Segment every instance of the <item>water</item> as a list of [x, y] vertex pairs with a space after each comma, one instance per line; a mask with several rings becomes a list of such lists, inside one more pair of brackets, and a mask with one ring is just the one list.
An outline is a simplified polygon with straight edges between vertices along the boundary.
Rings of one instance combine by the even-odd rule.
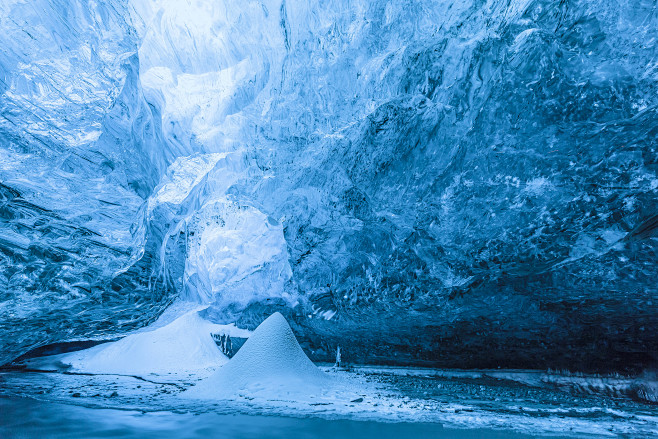
[[0, 397], [0, 437], [7, 438], [141, 438], [206, 438], [213, 437], [246, 439], [251, 438], [360, 438], [394, 439], [403, 438], [450, 438], [461, 439], [486, 437], [497, 439], [519, 439], [533, 437], [517, 433], [487, 429], [465, 430], [447, 429], [436, 423], [388, 423], [368, 421], [338, 420], [233, 414], [206, 413], [197, 415], [189, 413], [161, 412], [143, 412], [131, 410], [104, 409], [41, 401], [18, 397]]

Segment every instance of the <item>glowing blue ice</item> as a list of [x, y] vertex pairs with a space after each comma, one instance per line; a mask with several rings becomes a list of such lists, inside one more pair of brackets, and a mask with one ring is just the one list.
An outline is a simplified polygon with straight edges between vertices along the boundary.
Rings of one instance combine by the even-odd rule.
[[104, 1], [4, 0], [0, 7], [0, 363], [48, 342], [115, 335], [151, 322], [175, 297], [210, 304], [209, 316], [222, 323], [238, 320], [248, 327], [277, 309], [295, 316], [290, 322], [316, 357], [332, 361], [335, 343], [344, 346], [344, 358], [364, 362], [380, 360], [455, 366], [644, 367], [658, 350], [657, 321], [658, 103], [658, 17], [653, 2], [511, 0], [462, 1], [300, 0], [228, 1], [128, 0]]

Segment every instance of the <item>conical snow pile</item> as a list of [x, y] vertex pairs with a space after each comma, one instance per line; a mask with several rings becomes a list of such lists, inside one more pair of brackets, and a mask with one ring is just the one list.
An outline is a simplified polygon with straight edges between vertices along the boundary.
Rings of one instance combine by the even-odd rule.
[[196, 398], [214, 398], [233, 395], [237, 393], [257, 393], [262, 396], [277, 396], [312, 392], [320, 390], [329, 384], [330, 378], [316, 367], [308, 358], [299, 345], [286, 319], [278, 312], [270, 316], [261, 324], [233, 358], [207, 379], [202, 381], [186, 392], [185, 396]]

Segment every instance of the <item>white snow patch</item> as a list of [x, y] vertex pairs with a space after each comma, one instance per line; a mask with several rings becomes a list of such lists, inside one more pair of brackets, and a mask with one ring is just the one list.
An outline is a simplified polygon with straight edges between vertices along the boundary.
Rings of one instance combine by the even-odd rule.
[[268, 317], [255, 331], [233, 358], [208, 378], [198, 383], [182, 395], [186, 397], [202, 399], [223, 399], [242, 394], [246, 394], [268, 398], [279, 398], [294, 395], [296, 399], [301, 395], [320, 394], [332, 385], [332, 379], [313, 364], [302, 350], [285, 318], [278, 312]]
[[227, 326], [213, 324], [200, 317], [198, 308], [183, 315], [171, 322], [155, 329], [132, 334], [118, 341], [101, 345], [85, 350], [64, 355], [60, 362], [71, 365], [74, 371], [99, 374], [152, 375], [195, 373], [206, 370], [214, 370], [229, 360], [218, 348], [211, 334], [226, 333], [230, 335], [239, 332], [239, 336], [245, 336], [244, 331], [239, 331], [232, 325]]

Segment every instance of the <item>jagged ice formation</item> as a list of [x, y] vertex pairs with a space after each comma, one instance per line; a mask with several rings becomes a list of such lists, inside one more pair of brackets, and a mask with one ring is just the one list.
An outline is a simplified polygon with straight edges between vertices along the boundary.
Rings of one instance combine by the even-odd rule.
[[106, 1], [8, 0], [0, 6], [0, 334], [2, 363], [34, 347], [62, 340], [113, 336], [152, 322], [175, 298], [210, 304], [209, 319], [252, 328], [275, 309], [286, 314], [313, 359], [329, 359], [338, 342], [347, 361], [378, 361], [451, 366], [569, 367], [583, 369], [620, 369], [652, 366], [658, 347], [657, 249], [658, 195], [658, 11], [654, 1], [525, 0], [441, 1], [233, 1], [125, 0]]

